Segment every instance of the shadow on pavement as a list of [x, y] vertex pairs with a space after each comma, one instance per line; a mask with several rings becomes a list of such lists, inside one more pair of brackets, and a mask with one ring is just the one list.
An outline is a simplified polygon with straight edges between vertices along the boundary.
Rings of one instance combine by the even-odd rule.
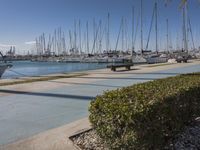
[[178, 75], [181, 73], [167, 73], [163, 72], [162, 74], [161, 72], [155, 73], [157, 72], [153, 73], [134, 73], [119, 71], [115, 71], [117, 72], [105, 73], [107, 72], [103, 73], [99, 72], [93, 72], [96, 74], [112, 74], [110, 75], [115, 74], [122, 74], [135, 75]]
[[75, 95], [65, 94], [61, 94], [47, 93], [31, 92], [24, 91], [20, 91], [8, 90], [0, 89], [0, 93], [16, 94], [20, 95], [24, 95], [37, 96], [51, 97], [60, 98], [68, 98], [82, 100], [91, 100], [95, 98], [96, 97], [88, 96]]
[[146, 81], [158, 79], [160, 77], [151, 78], [147, 78], [149, 77], [146, 78], [144, 78], [138, 77], [139, 78], [135, 77], [89, 77], [84, 76], [80, 77], [73, 77], [75, 78], [79, 79], [77, 78], [81, 79], [79, 78], [86, 79], [111, 79], [126, 80], [148, 80]]
[[79, 85], [93, 86], [106, 87], [116, 88], [120, 88], [122, 86], [116, 86], [103, 84], [99, 84], [87, 83], [82, 83], [70, 82], [66, 82], [62, 81], [64, 82], [58, 81], [50, 81], [48, 82], [53, 82], [57, 83], [66, 84]]

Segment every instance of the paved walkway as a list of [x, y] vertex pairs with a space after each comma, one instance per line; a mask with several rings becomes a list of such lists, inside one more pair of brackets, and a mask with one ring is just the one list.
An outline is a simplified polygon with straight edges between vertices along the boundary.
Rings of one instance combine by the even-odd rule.
[[[106, 90], [110, 90], [126, 86], [159, 78], [163, 78], [169, 76], [173, 76], [182, 73], [193, 72], [200, 71], [200, 61], [194, 61], [196, 62], [185, 64], [178, 64], [163, 66], [152, 67], [142, 66], [136, 69], [129, 71], [112, 72], [106, 69], [97, 70], [88, 72], [91, 74], [85, 76], [79, 77], [62, 79], [24, 84], [15, 85], [0, 87], [0, 145], [4, 145], [18, 141], [48, 130], [53, 129], [88, 116], [88, 107], [91, 100], [95, 98], [96, 95], [101, 94]], [[66, 136], [74, 130], [70, 130], [72, 128], [66, 127], [69, 130], [64, 130], [59, 133], [65, 133]], [[52, 143], [52, 142], [46, 139], [44, 143]], [[0, 149], [5, 149], [5, 146], [0, 146]], [[87, 122], [86, 124], [87, 128], [89, 125]], [[79, 127], [80, 130], [82, 124]]]
[[80, 131], [80, 127], [82, 130], [86, 130], [90, 128], [89, 122], [87, 118], [84, 118], [69, 124], [62, 126], [61, 127], [49, 130], [23, 140], [21, 140], [15, 143], [9, 144], [4, 146], [0, 146], [0, 150], [77, 150], [75, 146], [74, 146], [72, 142], [68, 137], [69, 137], [78, 131], [79, 133]]

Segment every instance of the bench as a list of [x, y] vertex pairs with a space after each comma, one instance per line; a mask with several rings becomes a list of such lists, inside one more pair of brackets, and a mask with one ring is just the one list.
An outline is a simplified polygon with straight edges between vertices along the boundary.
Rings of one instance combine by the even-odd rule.
[[117, 68], [121, 68], [124, 67], [128, 70], [129, 70], [132, 68], [130, 67], [134, 65], [131, 63], [127, 64], [115, 64], [109, 65], [106, 67], [111, 69], [111, 71], [116, 71]]

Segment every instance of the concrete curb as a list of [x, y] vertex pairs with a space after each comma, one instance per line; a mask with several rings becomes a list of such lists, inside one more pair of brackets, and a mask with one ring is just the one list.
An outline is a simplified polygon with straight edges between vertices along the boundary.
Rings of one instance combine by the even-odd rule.
[[84, 131], [91, 129], [91, 127], [88, 118], [84, 118], [61, 127], [54, 129], [49, 130], [39, 134], [17, 142], [11, 144], [0, 146], [0, 150], [77, 150], [77, 148], [69, 138], [79, 133], [79, 134]]

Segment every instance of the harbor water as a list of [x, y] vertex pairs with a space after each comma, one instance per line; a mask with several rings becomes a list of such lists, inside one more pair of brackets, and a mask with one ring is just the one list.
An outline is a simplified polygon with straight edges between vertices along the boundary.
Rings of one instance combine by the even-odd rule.
[[72, 72], [89, 70], [100, 69], [104, 68], [108, 65], [104, 63], [67, 63], [49, 62], [40, 62], [22, 61], [13, 61], [12, 63], [13, 67], [9, 69], [8, 68], [1, 78], [6, 79], [23, 77], [35, 76], [52, 74], [59, 73], [68, 73]]

